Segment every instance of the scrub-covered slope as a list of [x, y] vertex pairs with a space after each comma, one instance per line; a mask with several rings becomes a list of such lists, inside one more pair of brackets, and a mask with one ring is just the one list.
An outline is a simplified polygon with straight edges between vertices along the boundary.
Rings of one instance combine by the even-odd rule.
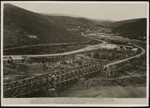
[[69, 31], [64, 27], [58, 23], [57, 23], [43, 15], [26, 10], [15, 6], [10, 4], [5, 4], [4, 9], [4, 47], [11, 47], [29, 45], [39, 44], [56, 43], [63, 43], [67, 42], [71, 43], [72, 42], [78, 42], [87, 41], [87, 39], [78, 34], [73, 33]]

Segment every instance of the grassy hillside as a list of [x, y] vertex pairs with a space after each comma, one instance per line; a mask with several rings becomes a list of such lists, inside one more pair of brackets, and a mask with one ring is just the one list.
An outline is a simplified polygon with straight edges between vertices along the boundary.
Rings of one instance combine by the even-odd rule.
[[[27, 45], [40, 44], [55, 43], [74, 42], [78, 42], [87, 41], [87, 39], [78, 34], [73, 33], [69, 31], [63, 26], [50, 19], [43, 15], [31, 12], [21, 8], [15, 6], [10, 4], [5, 4], [4, 9], [4, 47], [10, 47]], [[32, 38], [27, 35], [33, 35], [37, 37], [33, 38]]]
[[77, 28], [79, 26], [82, 28], [88, 29], [89, 27], [89, 29], [94, 30], [100, 29], [100, 27], [109, 27], [111, 25], [112, 21], [109, 21], [105, 20], [107, 21], [99, 20], [101, 21], [97, 20], [82, 18], [78, 18], [67, 16], [58, 16], [54, 15], [56, 16], [52, 15], [54, 16], [50, 15], [46, 15], [46, 13], [45, 16], [47, 16], [50, 20], [54, 20], [53, 21], [58, 23], [63, 26], [67, 28]]
[[125, 37], [135, 39], [142, 40], [146, 40], [146, 18], [142, 18], [140, 19], [134, 19], [122, 21], [117, 22], [113, 23], [112, 23], [111, 27], [113, 27], [112, 32], [115, 33], [120, 33], [120, 35]]
[[66, 28], [77, 28], [79, 26], [83, 28], [97, 29], [96, 28], [96, 26], [95, 26], [93, 21], [83, 18], [77, 18], [66, 16], [58, 16], [46, 15], [50, 20], [54, 20], [53, 21], [58, 23]]

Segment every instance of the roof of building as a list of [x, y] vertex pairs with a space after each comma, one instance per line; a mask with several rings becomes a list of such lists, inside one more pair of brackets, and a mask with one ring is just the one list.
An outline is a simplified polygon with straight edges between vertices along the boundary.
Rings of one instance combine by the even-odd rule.
[[22, 56], [4, 56], [3, 59], [5, 61], [10, 60], [10, 57], [13, 59], [11, 60], [23, 60], [24, 58]]

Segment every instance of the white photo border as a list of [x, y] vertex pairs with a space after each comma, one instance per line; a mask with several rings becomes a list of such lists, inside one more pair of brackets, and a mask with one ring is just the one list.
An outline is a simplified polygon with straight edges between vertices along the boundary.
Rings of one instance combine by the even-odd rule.
[[[149, 2], [114, 2], [116, 1], [110, 2], [84, 2], [78, 1], [80, 2], [74, 1], [68, 1], [70, 2], [62, 1], [2, 1], [1, 4], [1, 105], [4, 106], [148, 106], [149, 96]], [[21, 3], [75, 3], [73, 2], [78, 3], [116, 3], [117, 4], [122, 3], [145, 3], [147, 7], [147, 87], [147, 94], [146, 98], [60, 98], [62, 97], [56, 98], [3, 98], [3, 7], [4, 3], [18, 3], [16, 2]]]

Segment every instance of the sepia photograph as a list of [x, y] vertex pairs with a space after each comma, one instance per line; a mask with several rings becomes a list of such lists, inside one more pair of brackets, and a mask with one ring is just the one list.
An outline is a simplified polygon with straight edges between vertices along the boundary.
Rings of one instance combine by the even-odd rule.
[[125, 106], [129, 105], [134, 106], [144, 106], [148, 105], [149, 87], [149, 26], [149, 2], [81, 2], [39, 1], [3, 1], [1, 4], [1, 102], [3, 106], [26, 106], [30, 105], [37, 106], [61, 106], [65, 105], [72, 106], [116, 106], [121, 105]]

